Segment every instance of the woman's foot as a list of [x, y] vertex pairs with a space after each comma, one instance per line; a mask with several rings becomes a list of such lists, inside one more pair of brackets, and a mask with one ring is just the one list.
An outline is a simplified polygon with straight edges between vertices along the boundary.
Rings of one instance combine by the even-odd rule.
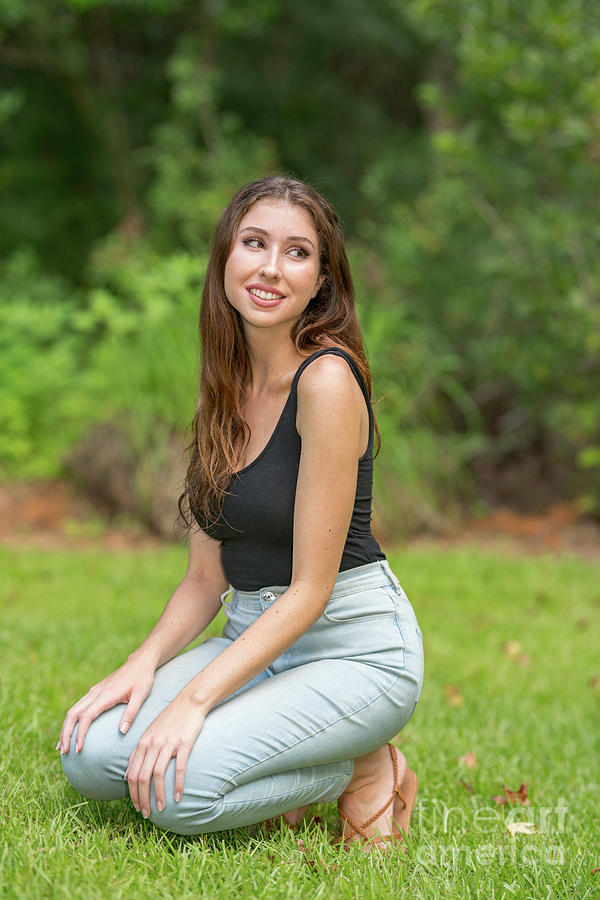
[[[400, 751], [386, 744], [376, 750], [364, 756], [355, 759], [353, 776], [345, 791], [339, 799], [338, 804], [340, 811], [340, 826], [345, 845], [357, 841], [364, 844], [365, 852], [370, 852], [372, 845], [365, 840], [365, 835], [376, 839], [387, 835], [391, 835], [398, 830], [393, 821], [394, 815], [394, 806], [398, 811], [398, 806], [392, 801], [399, 796], [393, 790], [403, 782], [407, 773], [406, 759]], [[350, 826], [352, 822], [361, 826], [365, 823], [370, 823], [361, 828], [363, 835]], [[381, 815], [370, 821], [375, 813], [382, 809]], [[395, 773], [392, 754], [395, 754], [396, 769]], [[398, 801], [403, 808], [405, 803]], [[414, 806], [414, 797], [410, 798]]]
[[292, 827], [296, 827], [301, 820], [304, 816], [309, 806], [307, 805], [295, 809], [282, 814], [281, 818], [282, 817], [286, 823]]
[[303, 806], [265, 820], [264, 824], [268, 832], [277, 826], [280, 819], [292, 829], [295, 830], [298, 824], [302, 819], [309, 806]]

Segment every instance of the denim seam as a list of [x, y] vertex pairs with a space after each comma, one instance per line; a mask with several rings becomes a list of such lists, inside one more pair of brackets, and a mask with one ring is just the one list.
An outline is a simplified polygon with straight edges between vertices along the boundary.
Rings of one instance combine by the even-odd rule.
[[[386, 690], [382, 691], [368, 702], [349, 713], [329, 723], [323, 727], [302, 738], [295, 743], [287, 746], [281, 750], [269, 757], [253, 764], [237, 774], [235, 777], [246, 774], [256, 767], [272, 760], [283, 753], [295, 748], [306, 741], [323, 732], [344, 720], [350, 718], [371, 705], [382, 696], [388, 695], [400, 680], [405, 675], [405, 670], [396, 677], [393, 682]], [[233, 782], [233, 778], [223, 782], [218, 792], [223, 796], [222, 792], [225, 787]]]
[[[219, 798], [224, 806], [230, 807], [239, 806], [240, 804], [247, 805], [255, 802], [262, 803], [268, 800], [276, 799], [287, 795], [294, 792], [294, 790], [271, 794], [266, 797], [254, 798], [250, 801], [244, 801], [226, 800], [231, 795], [231, 791], [223, 795]], [[318, 785], [328, 783], [335, 779], [345, 778], [348, 776], [344, 773], [339, 775], [334, 775], [311, 782], [311, 785]]]
[[397, 608], [400, 602], [406, 602], [410, 603], [407, 596], [404, 592], [402, 588], [397, 588], [393, 585], [387, 585], [385, 589], [388, 593], [388, 597], [389, 595], [393, 600]]
[[396, 610], [391, 611], [391, 612], [353, 616], [345, 618], [335, 618], [323, 611], [322, 617], [327, 621], [334, 625], [341, 625], [349, 623], [364, 622], [370, 622], [387, 618], [393, 618], [396, 614]]
[[373, 584], [371, 581], [358, 589], [354, 586], [346, 590], [342, 589], [334, 590], [329, 599], [335, 599], [348, 596], [355, 594], [359, 594], [363, 592], [381, 587], [385, 587], [390, 585], [390, 581], [387, 576]]
[[402, 643], [402, 657], [404, 665], [404, 669], [406, 670], [406, 641], [402, 629], [399, 612], [397, 609], [395, 619], [398, 630]]

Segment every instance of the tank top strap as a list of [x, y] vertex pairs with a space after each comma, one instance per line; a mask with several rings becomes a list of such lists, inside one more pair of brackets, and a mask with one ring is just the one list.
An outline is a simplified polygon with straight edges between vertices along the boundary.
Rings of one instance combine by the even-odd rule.
[[364, 455], [361, 459], [368, 455], [373, 445], [374, 423], [374, 416], [371, 402], [365, 382], [359, 368], [351, 354], [343, 348], [331, 347], [326, 347], [318, 350], [313, 353], [303, 361], [296, 372], [293, 380], [290, 394], [294, 399], [294, 407], [296, 402], [297, 388], [298, 381], [301, 374], [308, 365], [315, 359], [324, 354], [331, 353], [343, 357], [348, 363], [354, 375], [360, 386], [366, 402], [368, 410], [369, 422], [369, 438], [367, 448]]

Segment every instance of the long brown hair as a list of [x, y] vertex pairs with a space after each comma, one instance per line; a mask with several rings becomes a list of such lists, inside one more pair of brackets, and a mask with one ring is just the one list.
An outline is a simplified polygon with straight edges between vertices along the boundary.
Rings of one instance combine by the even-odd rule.
[[[214, 522], [222, 513], [222, 504], [242, 450], [250, 438], [250, 430], [242, 415], [242, 403], [250, 366], [240, 314], [228, 301], [224, 288], [224, 272], [240, 221], [256, 202], [267, 199], [288, 202], [302, 207], [311, 215], [320, 243], [320, 273], [325, 275], [322, 285], [293, 326], [290, 337], [299, 353], [306, 356], [323, 347], [336, 346], [345, 349], [352, 355], [364, 379], [370, 398], [372, 394], [371, 376], [355, 308], [354, 289], [340, 222], [333, 206], [309, 184], [281, 174], [272, 174], [243, 186], [234, 196], [224, 211], [216, 227], [202, 293], [199, 324], [202, 353], [198, 407], [191, 424], [193, 439], [185, 449], [192, 452], [179, 504], [179, 510], [188, 528], [192, 523], [186, 515], [190, 502], [198, 515], [207, 523]], [[375, 419], [378, 455], [381, 444], [380, 431]]]

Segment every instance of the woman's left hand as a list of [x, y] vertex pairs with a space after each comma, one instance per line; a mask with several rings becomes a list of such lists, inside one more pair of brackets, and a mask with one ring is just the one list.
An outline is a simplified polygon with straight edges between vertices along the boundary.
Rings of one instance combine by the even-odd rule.
[[171, 759], [176, 757], [174, 798], [178, 803], [183, 792], [186, 764], [195, 741], [202, 729], [207, 713], [193, 700], [178, 696], [159, 714], [144, 732], [130, 758], [125, 777], [128, 781], [130, 797], [136, 809], [146, 817], [151, 813], [150, 797], [151, 785], [153, 780], [157, 810], [162, 811], [165, 806], [165, 773]]

